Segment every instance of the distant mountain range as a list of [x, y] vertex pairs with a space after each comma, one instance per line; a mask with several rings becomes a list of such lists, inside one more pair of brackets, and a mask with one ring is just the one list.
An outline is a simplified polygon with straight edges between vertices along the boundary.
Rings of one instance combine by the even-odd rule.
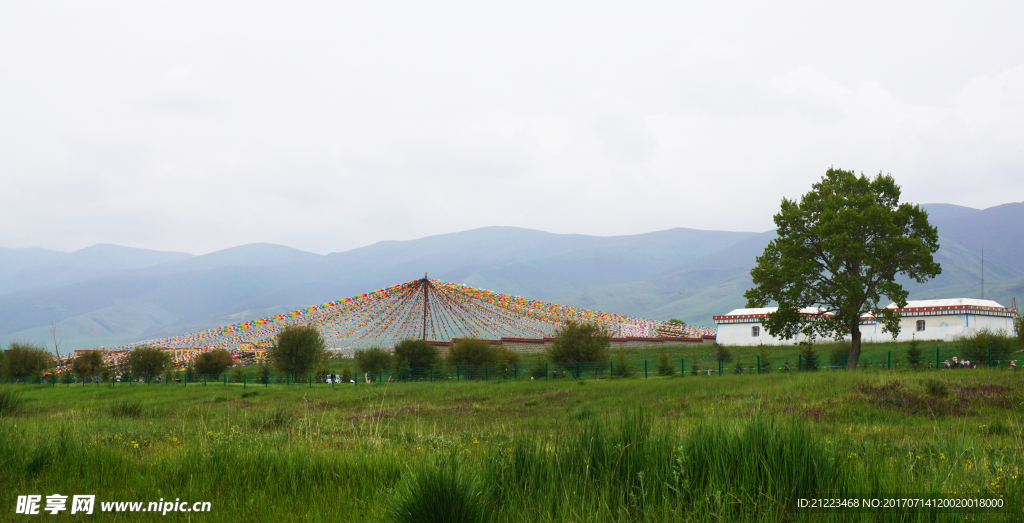
[[[99, 244], [69, 254], [40, 248], [0, 249], [0, 340], [46, 341], [51, 346], [50, 325], [55, 323], [62, 350], [119, 344], [194, 331], [269, 315], [358, 294], [418, 278], [427, 270], [432, 277], [541, 300], [656, 319], [680, 318], [692, 324], [712, 325], [711, 316], [744, 306], [743, 292], [751, 286], [749, 270], [775, 234], [677, 229], [634, 235], [606, 237], [553, 233], [510, 227], [491, 227], [406, 241], [386, 241], [340, 253], [321, 255], [272, 244], [249, 244], [200, 256]], [[924, 285], [908, 284], [913, 299], [980, 296], [981, 248], [985, 254], [985, 296], [1009, 306], [1011, 298], [1024, 296], [1024, 203], [1013, 203], [982, 210], [947, 204], [925, 204], [932, 223], [938, 227], [942, 246], [937, 255], [944, 274]]]

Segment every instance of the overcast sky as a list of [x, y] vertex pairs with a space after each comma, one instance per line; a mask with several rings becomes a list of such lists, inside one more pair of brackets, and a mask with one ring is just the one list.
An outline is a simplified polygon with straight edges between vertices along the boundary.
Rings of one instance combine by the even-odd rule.
[[326, 254], [389, 239], [408, 239], [495, 224], [599, 235], [633, 234], [676, 227], [753, 231], [769, 230], [782, 197], [799, 198], [831, 165], [868, 173], [891, 172], [909, 202], [945, 202], [981, 208], [1024, 199], [1024, 2], [977, 2], [663, 2], [279, 2], [88, 2], [3, 2], [0, 7], [0, 246], [72, 250], [103, 242], [198, 254], [251, 242], [272, 242]]

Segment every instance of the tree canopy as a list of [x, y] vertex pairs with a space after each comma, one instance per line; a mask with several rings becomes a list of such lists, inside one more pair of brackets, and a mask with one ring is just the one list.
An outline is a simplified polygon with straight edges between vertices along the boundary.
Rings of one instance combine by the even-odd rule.
[[556, 332], [551, 346], [547, 352], [548, 361], [555, 363], [595, 362], [603, 362], [608, 361], [611, 335], [595, 324], [568, 321], [563, 327]]
[[133, 349], [127, 358], [126, 364], [131, 373], [138, 376], [149, 376], [158, 375], [164, 372], [171, 364], [172, 358], [168, 352], [161, 350], [143, 346]]
[[11, 342], [7, 350], [3, 351], [1, 362], [0, 374], [4, 377], [15, 377], [38, 376], [55, 366], [54, 355], [44, 348], [35, 344], [20, 342]]
[[394, 349], [394, 356], [398, 364], [405, 367], [416, 368], [421, 368], [433, 366], [438, 361], [439, 357], [437, 349], [432, 345], [421, 339], [407, 339], [398, 343]]
[[320, 362], [327, 358], [326, 342], [315, 328], [306, 326], [290, 326], [281, 330], [278, 334], [275, 346], [271, 347], [269, 354], [276, 368], [281, 372], [287, 374], [305, 374], [309, 372]]
[[393, 368], [393, 359], [391, 354], [378, 347], [371, 347], [366, 349], [355, 350], [354, 358], [359, 369], [364, 372], [376, 372], [382, 370]]
[[446, 363], [451, 366], [458, 365], [498, 365], [505, 366], [520, 362], [521, 358], [519, 354], [506, 348], [500, 344], [493, 344], [484, 340], [474, 339], [462, 339], [453, 344], [449, 349], [446, 358]]
[[[899, 316], [891, 309], [878, 309], [884, 295], [902, 308], [906, 305], [908, 293], [896, 280], [896, 275], [904, 275], [920, 283], [938, 275], [942, 270], [932, 257], [939, 247], [937, 229], [929, 224], [927, 213], [920, 206], [899, 202], [901, 191], [891, 176], [880, 174], [871, 179], [853, 172], [831, 168], [798, 202], [783, 198], [780, 212], [774, 216], [778, 236], [766, 248], [751, 271], [754, 287], [745, 293], [748, 307], [764, 307], [775, 301], [779, 309], [769, 315], [764, 324], [770, 334], [789, 340], [802, 333], [810, 338], [851, 336], [852, 348], [847, 367], [856, 368], [861, 348], [860, 322], [863, 314], [870, 313], [895, 337], [900, 331]], [[809, 314], [803, 308], [813, 308], [816, 312]]]
[[79, 377], [101, 375], [104, 366], [102, 354], [99, 350], [95, 350], [78, 354], [72, 361], [72, 372]]
[[193, 363], [196, 373], [203, 375], [220, 375], [228, 368], [234, 365], [234, 361], [229, 351], [225, 350], [212, 350], [214, 351], [205, 352], [198, 355]]

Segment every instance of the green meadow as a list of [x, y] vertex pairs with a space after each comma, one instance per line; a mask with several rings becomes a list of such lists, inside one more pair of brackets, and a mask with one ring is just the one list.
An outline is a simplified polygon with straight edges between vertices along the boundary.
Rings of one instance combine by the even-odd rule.
[[[262, 385], [227, 383], [7, 385], [0, 388], [0, 517], [11, 520], [135, 521], [139, 520], [244, 521], [1024, 521], [1024, 422], [1024, 374], [999, 367], [967, 370], [885, 370], [714, 374], [588, 379], [453, 380], [383, 383]], [[804, 509], [798, 499], [941, 499], [999, 500], [1001, 509]], [[17, 495], [96, 494], [95, 514], [15, 515]], [[100, 503], [162, 501], [210, 502], [210, 512], [102, 512]]]

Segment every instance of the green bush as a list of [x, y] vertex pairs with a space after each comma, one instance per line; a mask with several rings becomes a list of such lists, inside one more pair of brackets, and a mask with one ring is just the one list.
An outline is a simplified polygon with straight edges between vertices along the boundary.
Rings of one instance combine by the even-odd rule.
[[713, 356], [716, 361], [721, 360], [724, 362], [731, 362], [733, 359], [733, 355], [731, 350], [727, 346], [721, 345], [714, 341], [712, 345], [712, 350]]
[[215, 350], [200, 354], [193, 363], [196, 372], [201, 375], [220, 375], [227, 369], [234, 365], [234, 361], [229, 351], [223, 350]]
[[43, 372], [54, 367], [55, 361], [52, 353], [38, 345], [22, 342], [11, 342], [7, 350], [3, 352], [3, 368], [0, 368], [3, 377], [11, 378], [18, 377], [40, 376]]
[[437, 349], [432, 345], [421, 339], [407, 339], [398, 343], [394, 348], [394, 357], [398, 365], [402, 367], [417, 368], [422, 368], [434, 366], [439, 360], [439, 355]]
[[547, 360], [552, 363], [563, 364], [582, 362], [608, 362], [611, 335], [599, 326], [587, 323], [579, 323], [570, 320], [560, 329], [556, 332], [552, 345], [547, 351]]
[[275, 345], [270, 348], [269, 353], [270, 358], [276, 368], [283, 374], [301, 375], [309, 373], [317, 364], [327, 358], [326, 343], [321, 335], [315, 328], [306, 326], [290, 326], [285, 328], [278, 333]]
[[383, 370], [392, 368], [394, 365], [392, 355], [379, 347], [371, 347], [371, 348], [356, 350], [354, 354], [354, 358], [357, 366], [363, 373], [367, 372], [374, 373]]
[[845, 343], [836, 343], [831, 349], [829, 353], [829, 365], [834, 369], [845, 369], [849, 355], [852, 350], [852, 344], [843, 342]]
[[484, 340], [474, 339], [462, 339], [453, 344], [449, 349], [446, 358], [447, 365], [451, 366], [462, 365], [497, 365], [497, 353], [494, 346]]
[[162, 374], [170, 367], [172, 358], [170, 353], [166, 351], [142, 346], [132, 350], [125, 363], [133, 375], [144, 376], [152, 376]]
[[961, 335], [956, 338], [957, 347], [964, 351], [964, 355], [974, 366], [988, 365], [990, 347], [992, 350], [991, 356], [993, 360], [1006, 360], [1014, 351], [1018, 343], [1017, 339], [1002, 331], [994, 331], [987, 328], [976, 330], [973, 334], [967, 336]]

